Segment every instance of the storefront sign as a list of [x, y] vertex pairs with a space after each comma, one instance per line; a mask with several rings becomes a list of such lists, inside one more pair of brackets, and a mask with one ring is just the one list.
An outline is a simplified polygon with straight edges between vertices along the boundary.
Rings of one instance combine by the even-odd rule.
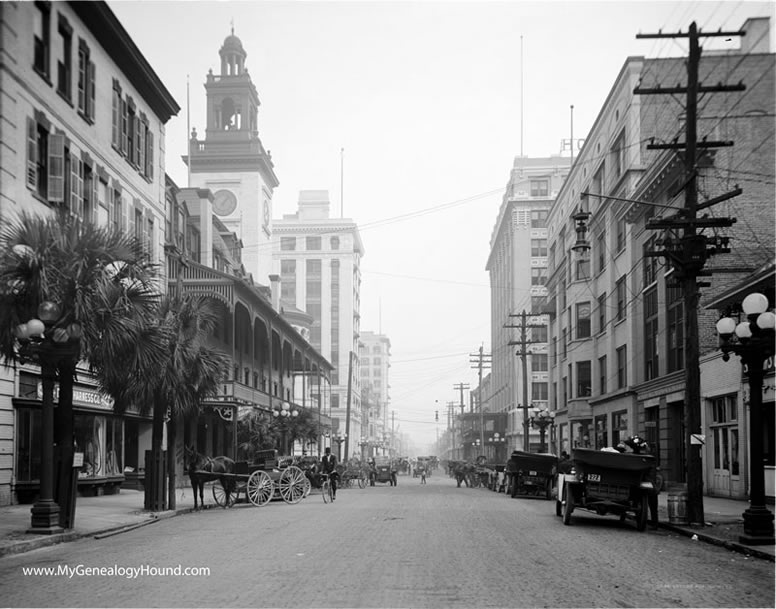
[[[96, 390], [83, 387], [74, 387], [73, 392], [73, 405], [87, 406], [104, 410], [113, 410], [114, 399], [105, 395]], [[42, 380], [37, 383], [37, 395], [38, 399], [42, 399], [43, 395]], [[55, 384], [54, 389], [54, 401], [59, 403], [59, 384]]]

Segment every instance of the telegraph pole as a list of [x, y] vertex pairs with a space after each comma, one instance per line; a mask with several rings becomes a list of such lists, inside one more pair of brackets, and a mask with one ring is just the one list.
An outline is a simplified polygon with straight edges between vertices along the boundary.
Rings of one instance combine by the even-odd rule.
[[454, 409], [457, 404], [453, 401], [447, 402], [450, 434], [451, 460], [455, 454], [455, 428]]
[[484, 406], [482, 396], [482, 384], [483, 368], [492, 366], [492, 354], [485, 354], [483, 347], [481, 345], [477, 354], [470, 354], [470, 358], [477, 358], [474, 360], [470, 359], [470, 363], [473, 363], [477, 365], [471, 367], [478, 368], [478, 404], [480, 416], [480, 439], [482, 450], [485, 451], [484, 430]]
[[528, 409], [530, 403], [528, 397], [528, 383], [527, 356], [531, 354], [527, 347], [540, 341], [528, 340], [528, 330], [534, 328], [541, 328], [545, 325], [537, 324], [529, 324], [527, 320], [528, 314], [525, 309], [519, 314], [510, 314], [509, 317], [520, 317], [520, 325], [504, 325], [505, 328], [516, 328], [520, 329], [520, 339], [517, 341], [509, 341], [507, 345], [519, 345], [520, 349], [515, 353], [521, 357], [522, 365], [523, 391], [523, 404], [517, 407], [523, 409], [523, 448], [525, 452], [529, 452], [529, 432]]
[[464, 412], [464, 408], [465, 404], [464, 399], [464, 390], [469, 390], [469, 384], [459, 383], [452, 388], [460, 391], [460, 402], [461, 414], [465, 413]]
[[708, 287], [709, 283], [696, 281], [698, 277], [711, 275], [709, 271], [703, 271], [706, 260], [715, 253], [729, 252], [727, 241], [709, 237], [697, 231], [707, 228], [732, 226], [735, 218], [697, 218], [697, 211], [740, 194], [740, 189], [698, 205], [697, 176], [698, 150], [733, 145], [730, 141], [697, 141], [698, 93], [741, 91], [745, 90], [744, 84], [730, 85], [700, 86], [698, 77], [701, 49], [698, 38], [720, 36], [728, 37], [745, 35], [744, 31], [701, 33], [693, 21], [687, 33], [663, 34], [639, 34], [636, 38], [689, 38], [689, 51], [686, 86], [646, 88], [636, 87], [634, 94], [686, 94], [686, 109], [685, 143], [676, 141], [666, 144], [648, 144], [649, 149], [677, 150], [684, 149], [685, 180], [682, 187], [685, 193], [684, 206], [675, 215], [648, 221], [645, 228], [665, 231], [670, 235], [657, 242], [664, 250], [647, 252], [646, 256], [663, 257], [674, 267], [676, 279], [681, 287], [684, 306], [685, 360], [685, 394], [684, 409], [687, 462], [688, 516], [689, 523], [705, 524], [701, 451], [702, 444], [698, 317], [699, 287]]

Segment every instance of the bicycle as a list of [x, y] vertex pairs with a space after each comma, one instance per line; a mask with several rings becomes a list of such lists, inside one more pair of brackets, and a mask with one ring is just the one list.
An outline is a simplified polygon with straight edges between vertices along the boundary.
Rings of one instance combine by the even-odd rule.
[[322, 496], [324, 503], [329, 503], [333, 501], [334, 497], [331, 485], [329, 474], [320, 473], [319, 475], [322, 479], [321, 488]]

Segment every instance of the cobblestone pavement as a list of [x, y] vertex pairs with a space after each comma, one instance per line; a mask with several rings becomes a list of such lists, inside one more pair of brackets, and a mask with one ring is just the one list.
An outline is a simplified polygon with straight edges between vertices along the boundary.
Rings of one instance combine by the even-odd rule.
[[[135, 607], [139, 606], [288, 607], [774, 607], [774, 565], [663, 530], [638, 533], [631, 523], [577, 511], [568, 528], [554, 514], [554, 502], [537, 499], [514, 499], [482, 489], [456, 488], [455, 481], [439, 475], [429, 477], [427, 486], [403, 476], [397, 485], [339, 491], [336, 502], [326, 505], [316, 493], [294, 506], [274, 502], [261, 508], [244, 505], [183, 515], [109, 538], [83, 540], [0, 558], [1, 606]], [[208, 567], [209, 576], [142, 575], [134, 580], [125, 575], [24, 576], [26, 567], [78, 567]]]

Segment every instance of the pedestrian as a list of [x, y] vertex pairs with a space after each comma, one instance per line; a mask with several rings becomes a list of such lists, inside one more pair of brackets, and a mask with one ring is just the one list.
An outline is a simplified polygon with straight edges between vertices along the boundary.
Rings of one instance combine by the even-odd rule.
[[331, 484], [332, 500], [336, 499], [337, 485], [338, 474], [336, 470], [337, 460], [335, 456], [331, 454], [331, 447], [325, 447], [325, 453], [322, 459], [322, 473], [329, 475], [329, 479]]
[[426, 472], [425, 467], [421, 466], [419, 467], [419, 471], [421, 478], [420, 484], [426, 484]]

